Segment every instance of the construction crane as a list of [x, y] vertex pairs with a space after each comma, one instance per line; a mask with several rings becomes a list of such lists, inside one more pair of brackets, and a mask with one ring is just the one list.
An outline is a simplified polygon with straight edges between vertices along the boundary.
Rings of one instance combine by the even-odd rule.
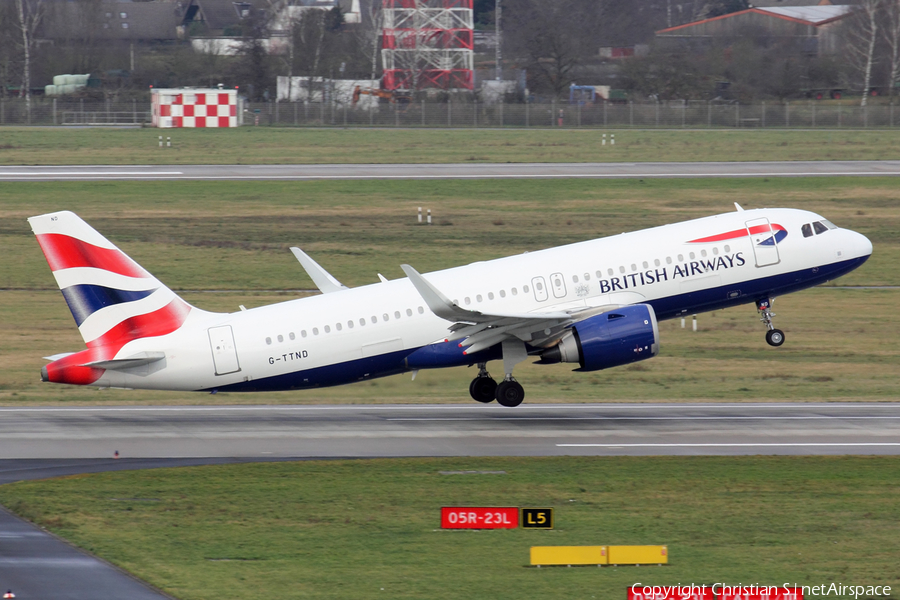
[[393, 104], [398, 104], [405, 108], [411, 102], [411, 98], [408, 92], [397, 90], [392, 91], [373, 88], [363, 88], [360, 86], [356, 86], [353, 92], [352, 99], [352, 106], [355, 107], [359, 101], [362, 95], [368, 95], [387, 100]]

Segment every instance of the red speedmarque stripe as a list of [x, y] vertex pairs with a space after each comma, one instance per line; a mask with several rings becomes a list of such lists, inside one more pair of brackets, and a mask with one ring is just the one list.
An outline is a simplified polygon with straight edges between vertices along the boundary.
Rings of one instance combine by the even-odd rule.
[[116, 326], [99, 338], [88, 343], [88, 349], [57, 360], [44, 367], [47, 381], [77, 385], [89, 385], [95, 383], [104, 373], [104, 369], [82, 366], [87, 363], [112, 359], [126, 343], [137, 338], [161, 336], [177, 330], [183, 323], [191, 309], [189, 305], [175, 297], [167, 306], [154, 312], [129, 318]]
[[168, 305], [154, 312], [127, 318], [96, 339], [87, 343], [89, 348], [102, 347], [111, 347], [115, 349], [113, 355], [128, 342], [140, 338], [162, 336], [177, 330], [183, 323], [191, 309], [187, 303], [176, 297]]
[[[742, 237], [748, 235], [748, 230], [745, 228], [740, 229], [725, 233], [698, 239], [689, 241], [689, 243], [704, 243], [722, 241]], [[757, 225], [749, 229], [749, 234], [766, 233], [770, 229], [765, 225]], [[784, 227], [778, 224], [773, 223], [771, 226], [772, 231], [785, 231]]]
[[109, 271], [122, 275], [133, 277], [151, 277], [148, 273], [120, 250], [103, 248], [87, 243], [67, 235], [57, 234], [37, 234], [37, 239], [52, 271], [78, 267], [91, 267]]

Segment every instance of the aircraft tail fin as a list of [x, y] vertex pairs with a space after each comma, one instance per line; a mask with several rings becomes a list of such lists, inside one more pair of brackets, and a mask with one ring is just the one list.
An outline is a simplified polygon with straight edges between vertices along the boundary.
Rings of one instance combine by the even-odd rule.
[[95, 358], [110, 359], [128, 342], [140, 338], [165, 335], [179, 329], [193, 308], [74, 213], [62, 211], [28, 218], [29, 222], [86, 344], [91, 349], [105, 349]]

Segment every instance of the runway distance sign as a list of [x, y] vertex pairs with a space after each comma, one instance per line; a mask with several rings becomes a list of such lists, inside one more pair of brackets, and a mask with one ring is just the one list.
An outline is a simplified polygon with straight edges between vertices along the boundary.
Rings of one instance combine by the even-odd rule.
[[441, 529], [513, 529], [519, 526], [519, 507], [441, 507]]
[[553, 529], [553, 508], [522, 508], [522, 528], [541, 529]]

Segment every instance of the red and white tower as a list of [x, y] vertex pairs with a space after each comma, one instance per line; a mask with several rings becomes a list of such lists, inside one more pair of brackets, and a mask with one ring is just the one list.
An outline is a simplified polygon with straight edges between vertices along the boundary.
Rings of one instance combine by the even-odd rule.
[[474, 80], [473, 25], [473, 0], [383, 0], [383, 35], [382, 58], [384, 70], [383, 87], [389, 90], [413, 90], [429, 88], [448, 89], [473, 89]]

